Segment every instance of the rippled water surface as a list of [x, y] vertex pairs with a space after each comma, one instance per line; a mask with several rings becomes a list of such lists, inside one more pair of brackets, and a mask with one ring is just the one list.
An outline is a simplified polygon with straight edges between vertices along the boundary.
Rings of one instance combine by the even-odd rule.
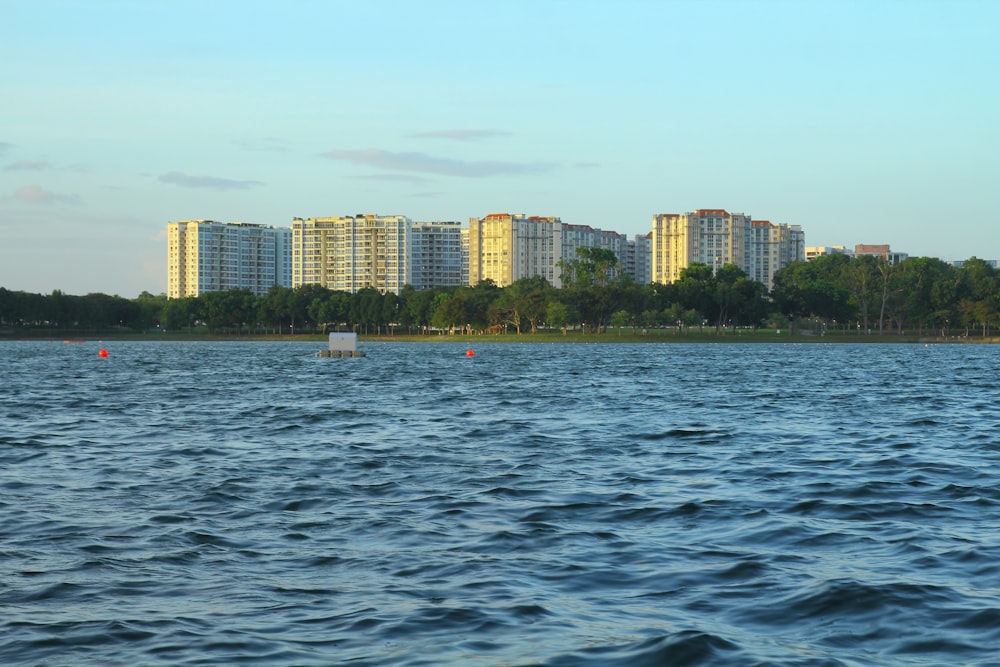
[[0, 664], [9, 665], [901, 665], [999, 665], [1000, 656], [1000, 422], [996, 390], [1000, 347], [967, 345], [550, 345], [484, 342], [467, 358], [466, 345], [370, 343], [363, 359], [316, 359], [321, 343], [107, 343], [108, 358], [98, 357], [99, 343], [3, 342], [0, 353]]

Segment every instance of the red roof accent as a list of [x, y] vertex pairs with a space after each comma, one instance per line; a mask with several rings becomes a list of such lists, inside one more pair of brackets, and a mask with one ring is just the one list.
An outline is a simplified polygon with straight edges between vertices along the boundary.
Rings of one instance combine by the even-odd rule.
[[724, 209], [700, 209], [696, 211], [696, 215], [720, 215], [727, 216], [730, 214]]
[[775, 227], [770, 221], [764, 220], [755, 220], [751, 222], [752, 227], [764, 227], [762, 226]]

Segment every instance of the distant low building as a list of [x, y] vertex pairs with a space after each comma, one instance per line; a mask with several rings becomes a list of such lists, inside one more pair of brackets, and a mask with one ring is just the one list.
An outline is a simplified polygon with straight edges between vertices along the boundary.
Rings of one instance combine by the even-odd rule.
[[908, 258], [908, 253], [894, 252], [892, 251], [889, 244], [857, 244], [854, 249], [853, 256], [877, 256], [891, 265], [895, 265]]
[[828, 246], [806, 247], [805, 259], [810, 260], [820, 256], [832, 254], [843, 254], [850, 257], [871, 256], [878, 257], [892, 265], [898, 264], [910, 256], [906, 253], [892, 251], [889, 244], [856, 244], [853, 250], [847, 250], [845, 246]]
[[849, 254], [845, 246], [807, 246], [805, 249], [805, 259], [808, 261], [820, 256], [835, 254]]
[[[995, 269], [1000, 267], [1000, 260], [993, 259], [995, 260], [978, 260]], [[968, 260], [955, 260], [955, 261], [946, 262], [956, 268], [963, 268]]]

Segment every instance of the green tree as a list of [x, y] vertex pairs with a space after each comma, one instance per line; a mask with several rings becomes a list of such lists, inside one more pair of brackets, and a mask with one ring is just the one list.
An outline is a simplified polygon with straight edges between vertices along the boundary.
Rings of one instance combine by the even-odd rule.
[[621, 329], [627, 327], [632, 321], [631, 316], [627, 310], [622, 309], [616, 311], [611, 315], [610, 322], [611, 326], [618, 328], [619, 337], [621, 334]]
[[552, 289], [548, 282], [542, 276], [535, 276], [528, 278], [521, 278], [504, 288], [494, 301], [497, 322], [513, 325], [517, 334], [522, 334], [522, 324], [527, 323], [531, 333], [537, 333], [539, 322], [545, 319], [547, 305]]
[[137, 305], [139, 310], [137, 315], [135, 328], [141, 330], [147, 330], [162, 325], [163, 313], [164, 308], [168, 300], [166, 294], [153, 295], [147, 291], [144, 291], [134, 300]]
[[797, 319], [817, 317], [829, 324], [839, 321], [844, 324], [857, 317], [857, 309], [847, 288], [844, 277], [851, 259], [847, 255], [835, 254], [818, 257], [808, 262], [793, 262], [775, 273], [771, 297], [774, 307], [793, 324]]
[[883, 260], [877, 257], [868, 255], [862, 255], [852, 258], [845, 268], [842, 278], [846, 287], [849, 291], [858, 310], [860, 321], [859, 333], [862, 331], [869, 332], [873, 305], [880, 297], [881, 286], [883, 282], [882, 275], [879, 270], [879, 265]]
[[248, 322], [252, 322], [257, 311], [255, 297], [249, 289], [240, 288], [215, 292], [209, 292], [200, 297], [204, 303], [207, 327], [213, 333], [223, 330], [234, 329], [238, 335]]
[[567, 332], [566, 329], [571, 321], [576, 321], [567, 305], [556, 299], [553, 299], [548, 302], [546, 309], [546, 322], [551, 327], [559, 328], [564, 336]]
[[713, 289], [712, 298], [716, 311], [716, 335], [720, 334], [723, 327], [732, 324], [734, 331], [741, 314], [745, 312], [749, 304], [746, 303], [751, 285], [744, 271], [734, 264], [726, 264], [718, 269], [711, 284]]
[[201, 315], [201, 305], [197, 297], [186, 297], [167, 300], [163, 310], [163, 318], [165, 326], [171, 330], [185, 330], [190, 331]]
[[679, 279], [676, 284], [678, 301], [685, 311], [691, 310], [697, 313], [699, 327], [716, 308], [715, 297], [715, 277], [710, 266], [702, 263], [693, 263], [688, 267], [682, 270]]
[[993, 267], [978, 258], [972, 257], [964, 262], [958, 276], [957, 294], [959, 301], [958, 310], [967, 330], [972, 326], [980, 326], [983, 338], [988, 336], [991, 322], [997, 320], [1000, 303], [1000, 292], [996, 272]]
[[292, 323], [292, 316], [291, 305], [292, 289], [275, 285], [270, 288], [265, 296], [260, 300], [258, 308], [258, 318], [266, 325], [270, 325], [280, 332], [283, 327], [290, 327]]
[[439, 294], [448, 293], [448, 288], [440, 288], [428, 290], [416, 290], [409, 286], [405, 286], [401, 295], [403, 303], [401, 307], [401, 321], [411, 332], [413, 325], [425, 330], [431, 325], [431, 317], [436, 307], [435, 300]]
[[616, 304], [616, 297], [620, 297], [620, 291], [612, 289], [632, 281], [620, 269], [620, 265], [612, 250], [592, 247], [590, 248], [577, 248], [577, 258], [569, 261], [559, 260], [558, 265], [565, 298], [580, 315], [581, 319], [589, 325], [594, 333], [601, 333]]

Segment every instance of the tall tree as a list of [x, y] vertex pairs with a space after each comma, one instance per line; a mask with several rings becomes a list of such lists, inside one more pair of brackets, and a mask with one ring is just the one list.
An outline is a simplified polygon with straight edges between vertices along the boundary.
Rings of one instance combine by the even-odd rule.
[[561, 279], [566, 298], [579, 313], [581, 318], [589, 325], [595, 334], [602, 331], [613, 308], [616, 291], [608, 288], [621, 285], [626, 281], [614, 252], [603, 248], [590, 248], [577, 248], [577, 258], [569, 261], [560, 260]]

